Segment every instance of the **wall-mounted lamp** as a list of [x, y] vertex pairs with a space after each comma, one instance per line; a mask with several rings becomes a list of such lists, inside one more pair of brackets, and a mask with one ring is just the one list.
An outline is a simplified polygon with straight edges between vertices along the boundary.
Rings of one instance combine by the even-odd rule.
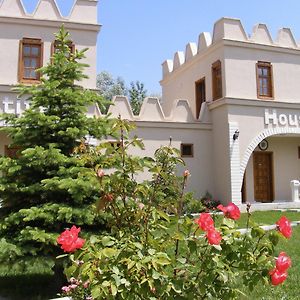
[[238, 129], [234, 132], [233, 137], [233, 139], [234, 141], [238, 139], [240, 133]]

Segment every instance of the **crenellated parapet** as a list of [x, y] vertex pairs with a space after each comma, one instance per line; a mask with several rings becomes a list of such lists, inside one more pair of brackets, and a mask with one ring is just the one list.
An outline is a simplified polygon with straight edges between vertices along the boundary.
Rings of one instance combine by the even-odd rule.
[[297, 43], [290, 28], [282, 28], [278, 30], [277, 36], [274, 40], [265, 24], [258, 24], [253, 27], [252, 35], [247, 35], [241, 22], [239, 19], [229, 18], [223, 17], [214, 24], [212, 35], [207, 32], [200, 33], [198, 40], [198, 44], [194, 43], [188, 43], [184, 52], [179, 51], [174, 54], [173, 60], [167, 60], [163, 62], [162, 67], [163, 79], [167, 77], [175, 71], [179, 69], [190, 61], [201, 55], [210, 48], [223, 40], [234, 41], [252, 44], [257, 44], [276, 47], [280, 47], [300, 50], [300, 44]]
[[[129, 100], [126, 96], [115, 96], [112, 100], [112, 104], [109, 108], [107, 114], [116, 118], [120, 115], [124, 119], [132, 121], [162, 122], [178, 122], [189, 123], [200, 122], [196, 120], [193, 115], [189, 104], [187, 100], [177, 100], [173, 102], [173, 106], [170, 115], [166, 116], [162, 108], [158, 98], [150, 97], [144, 98], [139, 115], [134, 115], [131, 108]], [[4, 97], [0, 97], [0, 114], [4, 113], [20, 115], [27, 109], [30, 107], [30, 102], [23, 97], [15, 99], [12, 97], [6, 96]], [[99, 105], [88, 106], [87, 115], [90, 117], [99, 117], [103, 116], [98, 106]]]
[[35, 9], [31, 15], [27, 13], [21, 0], [0, 0], [0, 16], [20, 18], [29, 18], [35, 20], [45, 20], [69, 22], [81, 23], [92, 24], [97, 24], [97, 8], [96, 8], [98, 1], [96, 0], [74, 0], [74, 4], [70, 12], [69, 16], [63, 17], [55, 0], [39, 0]]
[[115, 96], [112, 101], [112, 104], [109, 108], [108, 113], [113, 117], [118, 117], [120, 114], [123, 119], [126, 119], [132, 121], [162, 122], [178, 122], [189, 123], [200, 122], [194, 118], [193, 114], [188, 101], [186, 100], [177, 100], [173, 102], [173, 107], [170, 114], [166, 116], [161, 106], [160, 102], [158, 98], [150, 97], [145, 98], [142, 104], [141, 109], [139, 115], [134, 115], [131, 108], [128, 98], [124, 96]]

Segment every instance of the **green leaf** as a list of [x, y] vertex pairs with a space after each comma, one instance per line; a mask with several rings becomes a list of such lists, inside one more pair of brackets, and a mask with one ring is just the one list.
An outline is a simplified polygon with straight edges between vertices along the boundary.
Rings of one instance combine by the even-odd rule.
[[168, 222], [170, 222], [170, 219], [168, 215], [167, 214], [160, 210], [157, 211], [160, 217], [164, 219]]
[[111, 289], [111, 294], [114, 296], [116, 296], [117, 292], [117, 287], [113, 284], [112, 283], [110, 287]]
[[106, 236], [104, 237], [103, 237], [101, 241], [104, 247], [108, 247], [114, 245], [115, 243], [110, 237]]
[[148, 249], [148, 253], [151, 255], [154, 255], [156, 253], [155, 249]]
[[231, 228], [235, 228], [235, 221], [229, 218], [224, 217], [223, 224], [227, 226], [227, 227], [233, 229]]
[[221, 251], [222, 249], [221, 245], [212, 245], [212, 248], [213, 246], [216, 250]]
[[181, 263], [181, 264], [185, 264], [187, 260], [186, 258], [182, 257], [178, 258], [177, 257], [177, 261]]
[[141, 243], [135, 242], [133, 244], [137, 249], [142, 250], [143, 249], [143, 245]]
[[119, 251], [113, 248], [104, 248], [101, 253], [106, 257], [110, 258], [111, 257], [116, 256], [118, 252]]
[[156, 280], [160, 278], [160, 275], [157, 271], [153, 270], [152, 273], [152, 278]]

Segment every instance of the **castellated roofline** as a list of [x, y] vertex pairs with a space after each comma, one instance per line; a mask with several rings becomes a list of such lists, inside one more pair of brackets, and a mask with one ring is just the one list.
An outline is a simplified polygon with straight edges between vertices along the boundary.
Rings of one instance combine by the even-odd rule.
[[178, 51], [174, 54], [173, 60], [167, 60], [162, 63], [162, 67], [163, 79], [170, 75], [171, 73], [185, 65], [186, 63], [212, 46], [222, 40], [238, 41], [248, 43], [287, 48], [300, 50], [300, 44], [297, 43], [290, 28], [282, 28], [278, 30], [276, 39], [273, 39], [266, 25], [264, 24], [258, 24], [253, 27], [252, 34], [248, 36], [245, 31], [243, 25], [239, 19], [224, 17], [215, 22], [212, 35], [207, 32], [200, 33], [198, 40], [198, 44], [192, 43], [188, 43], [184, 52]]
[[134, 115], [131, 108], [128, 98], [125, 96], [115, 96], [112, 100], [112, 105], [110, 105], [108, 112], [111, 116], [116, 118], [120, 115], [124, 119], [132, 121], [164, 122], [172, 122], [193, 123], [198, 121], [194, 117], [192, 112], [188, 101], [186, 100], [179, 99], [173, 102], [174, 103], [170, 114], [166, 116], [161, 106], [159, 99], [154, 97], [149, 97], [145, 98], [142, 104], [141, 109], [139, 115]]
[[31, 14], [27, 13], [21, 0], [0, 0], [0, 16], [12, 17], [21, 18], [29, 18], [35, 20], [41, 20], [39, 19], [55, 21], [73, 22], [89, 24], [97, 24], [97, 6], [98, 0], [75, 0], [75, 1], [71, 10], [69, 16], [64, 17], [61, 13], [55, 0], [39, 0], [33, 13]]

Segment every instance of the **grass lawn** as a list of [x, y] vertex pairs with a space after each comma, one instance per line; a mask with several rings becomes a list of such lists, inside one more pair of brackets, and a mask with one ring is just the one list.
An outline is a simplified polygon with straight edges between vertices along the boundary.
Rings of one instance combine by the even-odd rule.
[[[300, 299], [300, 296], [298, 284], [300, 284], [300, 226], [293, 227], [293, 233], [291, 238], [289, 239], [282, 238], [277, 247], [278, 253], [282, 251], [286, 252], [291, 257], [292, 265], [288, 272], [288, 278], [282, 285], [276, 286], [270, 285], [266, 286], [262, 284], [257, 286], [253, 292], [246, 291], [242, 291], [249, 296], [245, 297], [240, 297], [241, 300], [286, 300]], [[275, 224], [278, 219], [284, 214], [290, 221], [300, 221], [300, 213], [296, 212], [286, 212], [270, 211], [268, 212], [253, 212], [253, 220], [261, 225], [271, 224]], [[240, 227], [245, 227], [247, 217], [244, 213], [239, 221]]]

